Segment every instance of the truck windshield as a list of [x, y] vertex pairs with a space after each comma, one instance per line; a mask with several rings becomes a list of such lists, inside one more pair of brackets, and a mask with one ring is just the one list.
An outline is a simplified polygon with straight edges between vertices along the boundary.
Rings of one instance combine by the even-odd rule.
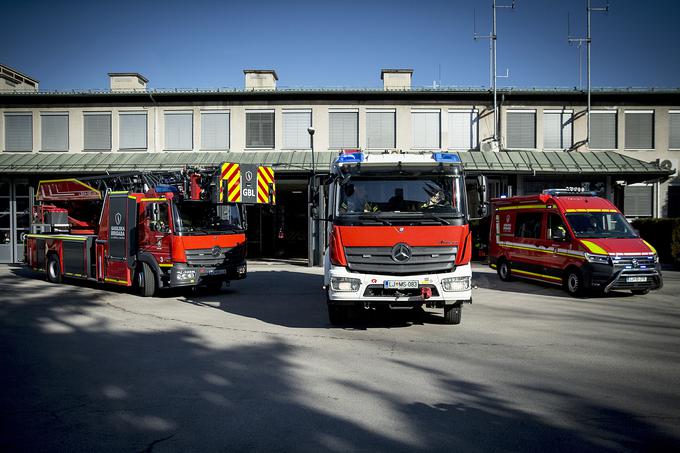
[[231, 204], [216, 204], [206, 201], [183, 201], [174, 205], [174, 219], [176, 232], [182, 234], [212, 234], [224, 232], [231, 232], [241, 230], [242, 226], [240, 212], [237, 205]]
[[419, 175], [421, 176], [389, 177], [355, 177], [340, 186], [337, 207], [337, 215], [354, 215], [361, 216], [370, 213], [378, 217], [397, 217], [401, 215], [415, 215], [439, 218], [449, 218], [462, 217], [464, 213], [464, 190], [461, 177], [453, 175]]
[[582, 212], [580, 213], [567, 213], [566, 217], [576, 237], [583, 238], [635, 238], [637, 235], [626, 219], [619, 212]]

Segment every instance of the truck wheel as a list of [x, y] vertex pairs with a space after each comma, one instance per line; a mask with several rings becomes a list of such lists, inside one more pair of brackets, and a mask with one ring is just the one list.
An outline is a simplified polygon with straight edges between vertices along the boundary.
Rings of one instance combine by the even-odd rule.
[[347, 323], [348, 317], [348, 307], [335, 305], [328, 305], [328, 312], [329, 320], [330, 324], [335, 326], [340, 325]]
[[497, 267], [497, 272], [501, 280], [507, 282], [512, 280], [512, 277], [510, 263], [504, 259], [500, 261]]
[[636, 290], [631, 290], [632, 294], [637, 295], [645, 295], [649, 293], [650, 291], [650, 289], [640, 289]]
[[584, 288], [583, 277], [581, 271], [573, 268], [568, 270], [564, 277], [563, 286], [567, 293], [573, 297], [581, 297], [584, 293]]
[[137, 277], [137, 283], [140, 294], [144, 297], [152, 297], [156, 290], [156, 281], [155, 276], [150, 266], [146, 263], [142, 262], [138, 268]]
[[445, 324], [450, 324], [455, 325], [460, 324], [461, 320], [462, 310], [462, 305], [459, 301], [458, 303], [451, 305], [444, 305], [444, 320]]
[[62, 279], [61, 269], [59, 257], [54, 254], [50, 254], [47, 261], [46, 270], [46, 278], [48, 282], [55, 283], [61, 283]]

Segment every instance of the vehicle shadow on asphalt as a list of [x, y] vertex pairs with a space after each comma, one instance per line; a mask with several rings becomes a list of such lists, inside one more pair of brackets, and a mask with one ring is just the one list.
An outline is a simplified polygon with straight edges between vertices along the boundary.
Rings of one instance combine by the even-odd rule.
[[199, 306], [217, 309], [236, 315], [257, 319], [270, 324], [298, 328], [336, 328], [362, 330], [373, 328], [395, 328], [426, 324], [443, 324], [443, 316], [418, 308], [411, 310], [365, 310], [361, 307], [353, 310], [350, 320], [342, 326], [333, 326], [329, 323], [325, 295], [322, 288], [323, 276], [311, 273], [272, 269], [265, 271], [250, 271], [247, 279], [241, 281], [233, 282], [231, 287], [212, 294], [206, 292], [186, 293], [179, 300]]
[[[150, 451], [156, 447], [176, 451], [390, 451], [559, 451], [674, 450], [679, 441], [640, 417], [569, 394], [559, 396], [569, 411], [569, 429], [532, 411], [518, 409], [510, 399], [497, 396], [487, 386], [415, 363], [386, 358], [395, 368], [417, 374], [416, 382], [433, 382], [440, 397], [423, 402], [410, 397], [408, 391], [383, 388], [376, 381], [381, 363], [353, 364], [363, 372], [352, 379], [345, 375], [324, 378], [323, 395], [313, 394], [299, 378], [300, 359], [306, 352], [274, 334], [265, 340], [236, 344], [205, 339], [200, 326], [180, 327], [171, 322], [150, 325], [148, 329], [130, 325], [127, 320], [98, 314], [113, 309], [102, 301], [104, 294], [73, 286], [58, 286], [31, 280], [18, 282], [15, 275], [0, 276], [0, 349], [4, 372], [0, 374], [0, 451]], [[375, 420], [362, 413], [363, 403], [381, 406]], [[557, 382], [554, 387], [533, 389], [537, 395], [560, 390]], [[348, 413], [348, 402], [356, 406], [354, 414]], [[398, 426], [408, 427], [408, 436], [398, 430]], [[346, 400], [349, 390], [353, 400]], [[23, 291], [23, 297], [12, 296]]]

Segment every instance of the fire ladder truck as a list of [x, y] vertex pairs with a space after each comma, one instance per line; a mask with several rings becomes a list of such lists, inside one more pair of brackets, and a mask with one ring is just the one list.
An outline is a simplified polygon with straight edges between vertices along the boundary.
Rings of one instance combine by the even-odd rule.
[[203, 286], [218, 291], [226, 281], [246, 278], [245, 206], [251, 204], [275, 204], [275, 188], [274, 173], [271, 167], [224, 162], [214, 167], [185, 169], [171, 172], [144, 172], [42, 181], [38, 186], [30, 234], [25, 236], [25, 264], [35, 270], [45, 270], [48, 282], [59, 283], [66, 277], [137, 288], [142, 296], [153, 296], [159, 288]]

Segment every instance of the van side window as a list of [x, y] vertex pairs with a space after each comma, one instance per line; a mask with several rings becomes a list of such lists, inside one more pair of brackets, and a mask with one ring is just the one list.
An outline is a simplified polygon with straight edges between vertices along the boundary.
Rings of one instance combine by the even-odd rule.
[[523, 238], [540, 238], [542, 215], [540, 212], [525, 212], [516, 214], [516, 221], [515, 236]]
[[560, 233], [562, 238], [567, 238], [567, 230], [565, 225], [562, 219], [558, 214], [550, 213], [547, 218], [547, 226], [546, 239], [549, 240], [553, 238], [555, 231], [559, 235]]

